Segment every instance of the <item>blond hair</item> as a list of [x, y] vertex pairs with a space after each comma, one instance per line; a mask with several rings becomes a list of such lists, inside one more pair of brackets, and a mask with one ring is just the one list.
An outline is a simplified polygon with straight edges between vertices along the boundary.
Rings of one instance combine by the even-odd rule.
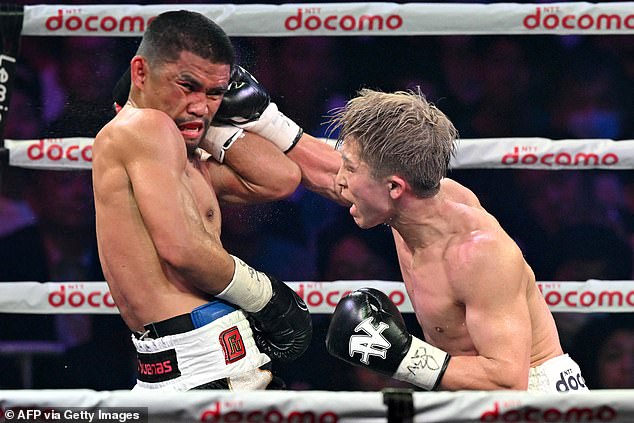
[[440, 180], [446, 176], [450, 159], [455, 153], [455, 144], [458, 137], [457, 131], [445, 114], [427, 100], [420, 90], [386, 93], [363, 88], [357, 97], [353, 98], [343, 107], [335, 111], [331, 119], [331, 130], [339, 130], [337, 146], [350, 140], [358, 146], [359, 158], [369, 165], [372, 176], [378, 179], [393, 174], [403, 177], [413, 188], [416, 194], [425, 197], [433, 196], [438, 192]]

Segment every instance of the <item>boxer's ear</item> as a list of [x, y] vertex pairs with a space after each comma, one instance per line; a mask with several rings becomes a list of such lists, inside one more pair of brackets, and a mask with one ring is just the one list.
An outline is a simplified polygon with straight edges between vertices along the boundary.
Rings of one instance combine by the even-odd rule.
[[386, 181], [388, 190], [391, 198], [396, 199], [400, 197], [403, 193], [409, 186], [406, 180], [397, 175], [392, 175], [388, 177]]
[[130, 63], [130, 70], [131, 84], [141, 89], [142, 89], [147, 77], [149, 71], [148, 64], [147, 60], [141, 56], [138, 55], [133, 57]]

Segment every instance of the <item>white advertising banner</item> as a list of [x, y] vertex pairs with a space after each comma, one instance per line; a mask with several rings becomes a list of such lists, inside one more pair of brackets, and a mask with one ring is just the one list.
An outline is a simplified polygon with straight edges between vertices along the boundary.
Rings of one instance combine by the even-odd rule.
[[490, 139], [465, 139], [459, 140], [456, 156], [451, 163], [451, 167], [457, 169], [475, 168], [492, 169], [539, 169], [550, 170], [573, 169], [634, 169], [634, 140], [618, 141], [603, 139], [552, 140], [543, 138], [492, 138]]
[[[634, 140], [626, 140], [616, 141], [604, 139], [552, 140], [544, 138], [519, 138], [462, 139], [458, 141], [456, 154], [450, 164], [453, 169], [537, 169], [551, 170], [572, 169], [582, 170], [587, 169], [604, 169], [617, 170], [634, 169]], [[65, 170], [70, 169], [90, 169], [92, 165], [92, 138], [80, 138], [76, 137], [32, 140], [5, 140], [5, 146], [9, 151], [9, 165], [30, 168]], [[334, 140], [321, 139], [325, 142], [334, 143]]]
[[83, 169], [90, 170], [92, 167], [92, 150], [93, 138], [55, 138], [51, 139], [27, 140], [4, 140], [5, 147], [9, 149], [9, 165], [17, 167], [60, 170], [77, 169]]
[[[118, 312], [106, 283], [100, 281], [96, 282], [7, 282], [0, 284], [0, 313], [67, 314], [80, 313], [95, 314], [114, 314]], [[592, 280], [587, 282], [538, 282], [537, 284], [552, 312], [576, 312], [585, 313], [608, 312], [634, 312], [634, 281], [606, 281]], [[305, 301], [311, 313], [331, 314], [341, 298], [348, 293], [363, 287], [371, 287], [384, 291], [403, 313], [412, 313], [413, 309], [403, 283], [387, 281], [366, 280], [360, 281], [311, 282], [286, 282]]]
[[[385, 422], [389, 414], [381, 392], [272, 391], [253, 391], [248, 393], [231, 391], [195, 391], [157, 394], [124, 391], [56, 390], [16, 390], [12, 391], [0, 391], [0, 421], [38, 421], [53, 420], [52, 416], [64, 418], [53, 421], [95, 421], [97, 416], [116, 412], [120, 419], [107, 421], [167, 423], [190, 422], [311, 422], [320, 423]], [[406, 417], [400, 421], [411, 421], [423, 423], [530, 422], [597, 422], [630, 423], [634, 420], [634, 390], [598, 390], [571, 394], [567, 393], [559, 395], [505, 391], [412, 392], [414, 419]]]
[[456, 422], [467, 423], [474, 422], [605, 422], [622, 423], [634, 421], [634, 390], [602, 390], [588, 392], [552, 394], [540, 393], [529, 393], [514, 391], [496, 391], [488, 392], [476, 391], [425, 393], [414, 393], [415, 422], [427, 423]]
[[136, 37], [141, 35], [153, 17], [165, 11], [185, 8], [202, 13], [215, 21], [231, 36], [348, 36], [498, 34], [634, 34], [634, 2], [571, 2], [523, 4], [513, 3], [453, 3], [449, 4], [427, 3], [411, 3], [401, 4], [384, 2], [354, 3], [313, 3], [270, 5], [257, 4], [191, 5], [29, 5], [24, 8], [23, 36], [91, 36]]

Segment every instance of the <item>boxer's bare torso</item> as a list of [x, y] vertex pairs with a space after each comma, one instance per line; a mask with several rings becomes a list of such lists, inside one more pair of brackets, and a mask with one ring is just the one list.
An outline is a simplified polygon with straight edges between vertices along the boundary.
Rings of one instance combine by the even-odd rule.
[[[132, 330], [141, 330], [144, 324], [188, 312], [209, 300], [210, 296], [196, 288], [192, 283], [173, 271], [170, 265], [159, 256], [155, 243], [161, 241], [152, 239], [142, 215], [136, 196], [144, 192], [143, 184], [161, 183], [153, 177], [152, 172], [178, 172], [183, 189], [191, 192], [205, 230], [216, 243], [220, 246], [220, 210], [216, 196], [211, 186], [207, 166], [195, 157], [187, 157], [185, 146], [176, 125], [165, 115], [155, 110], [126, 106], [113, 121], [102, 130], [94, 144], [93, 173], [97, 221], [97, 233], [101, 262], [110, 290], [124, 320]], [[162, 135], [161, 149], [174, 150], [174, 159], [169, 163], [157, 163], [144, 167], [145, 175], [131, 183], [130, 173], [137, 172], [135, 160], [142, 160], [134, 139], [127, 139], [128, 131], [126, 125], [133, 127], [142, 120], [144, 125], [157, 128], [158, 135]], [[167, 213], [171, 200], [166, 198], [152, 203], [152, 210], [144, 210], [143, 213]], [[166, 226], [179, 224], [178, 220], [162, 219], [163, 228], [152, 229], [159, 237], [163, 230], [167, 233], [180, 230]]]
[[473, 193], [451, 179], [444, 179], [441, 185], [439, 213], [425, 218], [416, 224], [393, 230], [402, 272], [408, 293], [427, 341], [455, 356], [480, 356], [486, 359], [508, 361], [522, 372], [562, 353], [554, 320], [535, 282], [535, 276], [515, 243], [504, 231], [494, 217], [484, 210]]

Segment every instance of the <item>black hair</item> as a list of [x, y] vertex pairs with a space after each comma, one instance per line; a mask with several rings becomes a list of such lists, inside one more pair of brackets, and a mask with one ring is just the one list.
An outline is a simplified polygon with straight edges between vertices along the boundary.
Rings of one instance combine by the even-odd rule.
[[205, 16], [199, 13], [185, 10], [163, 12], [150, 22], [136, 53], [143, 56], [152, 64], [161, 64], [178, 60], [183, 51], [191, 52], [202, 58], [212, 62], [233, 65], [235, 60], [235, 55], [233, 47], [229, 38], [222, 28]]

